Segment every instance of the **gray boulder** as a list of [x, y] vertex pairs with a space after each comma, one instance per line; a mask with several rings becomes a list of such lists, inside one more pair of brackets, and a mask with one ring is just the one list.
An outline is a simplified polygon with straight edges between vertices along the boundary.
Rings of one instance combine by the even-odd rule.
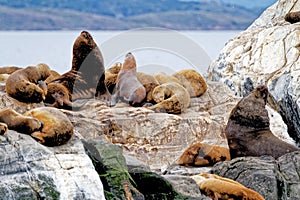
[[220, 176], [228, 178], [235, 180], [239, 182], [245, 186], [261, 194], [265, 199], [280, 200], [291, 200], [300, 199], [300, 152], [294, 152], [280, 157], [276, 161], [274, 158], [266, 156], [267, 157], [243, 157], [220, 163], [218, 163], [212, 168], [211, 172]]

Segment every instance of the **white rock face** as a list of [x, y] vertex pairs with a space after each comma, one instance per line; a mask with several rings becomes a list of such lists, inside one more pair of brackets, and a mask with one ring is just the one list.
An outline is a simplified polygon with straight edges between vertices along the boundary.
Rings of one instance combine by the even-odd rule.
[[63, 200], [84, 199], [105, 200], [102, 184], [98, 175], [94, 168], [92, 162], [86, 154], [82, 144], [78, 139], [73, 138], [68, 144], [57, 147], [46, 147], [38, 143], [28, 135], [20, 134], [14, 131], [9, 131], [4, 136], [0, 136], [1, 143], [0, 144], [0, 193], [1, 199], [20, 199], [24, 198], [33, 199], [59, 199]]
[[270, 93], [273, 97], [278, 110], [287, 124], [289, 133], [298, 143], [300, 140], [300, 86], [299, 82], [300, 78], [300, 61], [299, 57], [300, 53], [300, 23], [290, 24], [284, 20], [285, 15], [289, 12], [300, 10], [300, 1], [296, 0], [288, 1], [280, 0], [269, 8], [247, 29], [228, 42], [220, 54], [219, 58], [212, 63], [209, 69], [208, 76], [211, 80], [224, 82], [234, 91], [236, 95], [243, 96], [247, 94], [254, 88], [260, 84], [264, 84], [269, 87]]

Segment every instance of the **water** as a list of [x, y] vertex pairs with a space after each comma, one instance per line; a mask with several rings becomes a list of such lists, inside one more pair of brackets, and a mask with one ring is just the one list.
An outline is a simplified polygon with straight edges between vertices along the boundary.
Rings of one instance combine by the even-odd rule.
[[[145, 31], [141, 33], [133, 31], [90, 31], [96, 42], [100, 47], [107, 67], [118, 61], [122, 61], [126, 53], [130, 51], [135, 55], [137, 62], [139, 71], [144, 71], [150, 73], [161, 71], [172, 72], [184, 68], [197, 68], [201, 73], [205, 71], [212, 60], [216, 58], [227, 41], [236, 35], [241, 31], [184, 31], [180, 32], [172, 31]], [[35, 65], [42, 62], [47, 64], [53, 69], [61, 73], [68, 71], [71, 66], [73, 43], [81, 31], [8, 31], [6, 32], [0, 32], [0, 42], [1, 46], [0, 53], [0, 66], [14, 66], [25, 67], [31, 65]]]

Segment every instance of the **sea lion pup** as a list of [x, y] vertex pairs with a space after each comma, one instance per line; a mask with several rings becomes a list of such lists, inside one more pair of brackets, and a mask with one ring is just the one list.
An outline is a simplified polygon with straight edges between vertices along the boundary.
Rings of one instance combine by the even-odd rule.
[[233, 180], [215, 175], [213, 174], [203, 173], [201, 174], [195, 175], [190, 177], [196, 182], [196, 183], [199, 187], [201, 192], [202, 193], [210, 198], [215, 199], [229, 199], [236, 200], [234, 199], [253, 200], [264, 200], [264, 197], [263, 197], [258, 193], [253, 190], [252, 190]]
[[284, 19], [288, 22], [292, 24], [295, 23], [299, 22], [300, 20], [300, 11], [295, 11], [297, 12], [291, 12], [286, 14]]
[[64, 144], [68, 142], [72, 136], [73, 134], [74, 128], [72, 124], [66, 115], [59, 110], [55, 108], [47, 107], [41, 107], [30, 110], [23, 115], [25, 116], [31, 116], [39, 120], [43, 123], [43, 126], [41, 130], [31, 133], [31, 136], [35, 139], [40, 143], [47, 146], [56, 146]]
[[147, 108], [153, 110], [156, 112], [165, 112], [174, 114], [178, 114], [181, 113], [187, 109], [190, 103], [190, 97], [188, 92], [184, 87], [177, 83], [173, 82], [168, 82], [170, 83], [165, 83], [156, 87], [153, 91], [152, 94], [153, 100], [158, 104], [156, 104]]
[[147, 103], [151, 103], [153, 100], [152, 94], [154, 89], [158, 86], [160, 85], [158, 81], [154, 78], [154, 76], [140, 72], [138, 72], [137, 75], [137, 77], [140, 83], [145, 87], [146, 91], [146, 101]]
[[268, 96], [268, 90], [266, 86], [260, 85], [255, 89], [247, 96], [242, 99], [234, 108], [231, 112], [226, 128], [225, 132], [227, 139], [230, 151], [230, 155], [232, 159], [237, 157], [248, 156], [256, 156], [269, 155], [277, 158], [287, 153], [295, 151], [299, 151], [300, 149], [290, 144], [281, 140], [277, 137], [271, 132], [270, 127], [269, 119], [267, 109], [265, 108]]
[[184, 69], [186, 70], [181, 70], [173, 74], [172, 76], [176, 78], [180, 81], [181, 85], [186, 88], [190, 95], [190, 97], [198, 97], [205, 93], [207, 89], [207, 85], [205, 79], [196, 71], [192, 69]]
[[18, 70], [12, 73], [9, 77], [6, 82], [6, 91], [8, 95], [20, 101], [27, 103], [38, 103], [44, 100], [47, 93], [47, 89], [46, 85], [44, 81], [50, 74], [50, 68], [45, 64], [39, 64], [36, 66], [30, 66], [23, 69]]
[[131, 53], [127, 53], [125, 57], [124, 63], [123, 63], [120, 71], [117, 77], [115, 93], [114, 93], [112, 101], [112, 105], [115, 105], [118, 99], [122, 99], [121, 100], [129, 103], [130, 105], [135, 106], [139, 106], [144, 100], [146, 96], [146, 91], [143, 85], [138, 81], [137, 77], [136, 66], [136, 62], [134, 57]]
[[40, 130], [40, 129], [42, 126], [42, 122], [35, 118], [31, 117], [24, 116], [18, 113], [12, 109], [4, 109], [0, 110], [0, 122], [4, 123], [7, 125], [8, 129], [14, 130], [21, 133], [27, 134], [31, 134], [32, 132]]
[[71, 95], [69, 100], [74, 101], [77, 99], [92, 98], [97, 97], [102, 100], [109, 101], [111, 97], [106, 86], [104, 82], [105, 78], [103, 59], [101, 52], [97, 45], [90, 34], [86, 31], [82, 31], [75, 41], [73, 46], [73, 50], [72, 67], [70, 71], [62, 75], [58, 78], [52, 81], [60, 83], [66, 87]]
[[206, 143], [202, 143], [198, 142], [198, 143], [193, 144], [184, 151], [179, 160], [177, 164], [181, 165], [192, 166], [211, 166], [218, 162], [228, 160], [230, 160], [230, 156], [229, 149], [224, 147], [212, 145]]

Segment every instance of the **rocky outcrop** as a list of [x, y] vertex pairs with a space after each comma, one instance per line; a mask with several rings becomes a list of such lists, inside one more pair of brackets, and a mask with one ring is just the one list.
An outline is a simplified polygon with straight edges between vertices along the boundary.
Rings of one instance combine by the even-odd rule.
[[55, 147], [46, 147], [36, 142], [32, 137], [9, 130], [4, 136], [0, 136], [0, 173], [0, 195], [2, 199], [20, 199], [24, 198], [33, 199], [64, 199], [68, 200], [77, 199], [105, 199], [102, 184], [98, 175], [95, 170], [91, 160], [85, 153], [82, 143], [75, 137], [66, 145]]
[[269, 8], [247, 29], [228, 42], [218, 57], [210, 66], [208, 76], [212, 80], [222, 82], [226, 84], [234, 91], [236, 95], [243, 96], [247, 95], [253, 89], [260, 84], [264, 84], [268, 86], [271, 95], [273, 96], [274, 106], [281, 114], [287, 125], [289, 134], [299, 143], [300, 139], [300, 103], [299, 105], [300, 90], [298, 82], [300, 77], [299, 65], [300, 27], [300, 23], [291, 24], [283, 19], [287, 13], [300, 10], [300, 0], [288, 1], [280, 0]]
[[300, 156], [300, 152], [294, 152], [280, 157], [276, 161], [274, 158], [266, 156], [264, 157], [242, 157], [216, 164], [211, 171], [211, 172], [220, 176], [232, 179], [257, 192], [262, 195], [266, 199], [278, 200], [287, 199], [300, 199]]

